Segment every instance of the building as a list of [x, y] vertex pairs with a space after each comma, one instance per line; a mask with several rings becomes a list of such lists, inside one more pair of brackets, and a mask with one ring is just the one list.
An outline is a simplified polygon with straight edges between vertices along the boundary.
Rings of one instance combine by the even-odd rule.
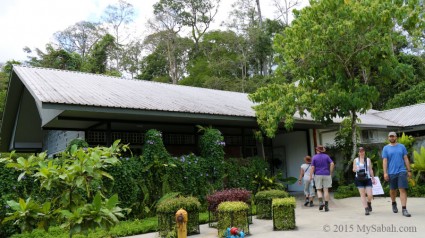
[[[164, 143], [171, 154], [179, 155], [197, 151], [198, 135], [198, 125], [215, 127], [223, 133], [226, 144], [225, 150], [228, 157], [246, 157], [258, 155], [267, 157], [274, 167], [288, 177], [292, 176], [297, 177], [299, 173], [299, 167], [305, 155], [314, 153], [314, 147], [318, 144], [332, 144], [340, 120], [325, 128], [307, 116], [303, 118], [297, 117], [293, 131], [280, 130], [274, 139], [268, 139], [261, 143], [255, 140], [252, 130], [258, 130], [253, 104], [248, 98], [248, 94], [144, 81], [119, 78], [93, 74], [52, 69], [21, 66], [14, 66], [10, 80], [0, 135], [1, 137], [0, 151], [25, 151], [32, 152], [47, 151], [50, 155], [62, 151], [72, 139], [82, 138], [92, 145], [108, 145], [116, 139], [121, 139], [123, 143], [129, 143], [134, 151], [140, 150], [143, 143], [144, 132], [152, 128], [162, 131]], [[425, 117], [417, 114], [424, 112], [425, 104], [419, 104], [414, 106], [385, 111], [371, 111], [361, 116], [362, 140], [366, 142], [382, 142], [390, 130], [401, 131], [420, 131], [424, 129]], [[293, 185], [289, 190], [302, 190], [301, 186]]]

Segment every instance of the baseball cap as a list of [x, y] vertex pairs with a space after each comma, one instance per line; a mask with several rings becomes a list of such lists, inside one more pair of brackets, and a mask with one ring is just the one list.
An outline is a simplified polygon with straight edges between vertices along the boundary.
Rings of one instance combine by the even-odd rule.
[[397, 137], [397, 136], [396, 132], [389, 132], [388, 137], [393, 136]]

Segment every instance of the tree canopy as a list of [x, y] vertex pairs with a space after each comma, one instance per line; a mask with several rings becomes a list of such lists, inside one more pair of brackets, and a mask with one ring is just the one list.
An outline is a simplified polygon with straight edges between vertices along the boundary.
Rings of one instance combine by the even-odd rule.
[[351, 119], [353, 142], [357, 142], [355, 126], [358, 121], [358, 115], [363, 113], [372, 108], [379, 96], [378, 86], [390, 81], [394, 78], [401, 80], [413, 77], [413, 68], [399, 60], [395, 47], [409, 41], [414, 43], [421, 32], [418, 28], [423, 26], [422, 6], [416, 1], [395, 1], [386, 0], [344, 1], [323, 0], [319, 1], [310, 1], [311, 6], [295, 12], [296, 17], [291, 26], [287, 27], [282, 33], [276, 36], [274, 44], [279, 65], [277, 73], [282, 76], [291, 77], [292, 82], [285, 84], [276, 84], [265, 87], [250, 95], [251, 99], [258, 104], [255, 108], [258, 121], [268, 136], [273, 137], [281, 120], [286, 128], [291, 129], [294, 123], [293, 117], [298, 113], [303, 117], [308, 113], [314, 119], [326, 124], [338, 117], [343, 118], [347, 117]]

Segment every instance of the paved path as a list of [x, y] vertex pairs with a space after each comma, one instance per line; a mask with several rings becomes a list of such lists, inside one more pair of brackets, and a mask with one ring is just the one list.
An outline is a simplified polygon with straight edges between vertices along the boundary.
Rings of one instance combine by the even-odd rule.
[[[265, 220], [253, 219], [253, 224], [250, 224], [250, 233], [249, 238], [274, 238], [279, 237], [292, 238], [307, 237], [322, 238], [337, 237], [352, 238], [367, 237], [380, 238], [405, 237], [414, 238], [425, 237], [425, 198], [408, 198], [408, 210], [413, 216], [409, 218], [401, 216], [401, 207], [399, 204], [399, 213], [394, 214], [391, 209], [391, 203], [389, 197], [376, 197], [372, 203], [373, 211], [369, 216], [364, 216], [364, 210], [361, 205], [360, 198], [332, 199], [329, 212], [322, 212], [318, 210], [318, 206], [311, 207], [304, 207], [302, 197], [297, 198], [296, 217], [296, 229], [291, 231], [273, 231], [272, 220]], [[201, 234], [189, 236], [189, 238], [217, 238], [217, 230], [209, 227], [205, 224], [200, 226]], [[149, 233], [141, 235], [131, 236], [131, 238], [157, 238], [159, 233]]]

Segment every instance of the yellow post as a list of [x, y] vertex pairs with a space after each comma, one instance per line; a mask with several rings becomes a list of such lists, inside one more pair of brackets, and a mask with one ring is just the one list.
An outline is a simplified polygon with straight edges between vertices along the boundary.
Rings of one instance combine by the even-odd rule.
[[180, 238], [187, 238], [187, 228], [188, 216], [187, 212], [183, 209], [181, 209], [176, 212], [175, 216], [177, 227], [177, 237]]

